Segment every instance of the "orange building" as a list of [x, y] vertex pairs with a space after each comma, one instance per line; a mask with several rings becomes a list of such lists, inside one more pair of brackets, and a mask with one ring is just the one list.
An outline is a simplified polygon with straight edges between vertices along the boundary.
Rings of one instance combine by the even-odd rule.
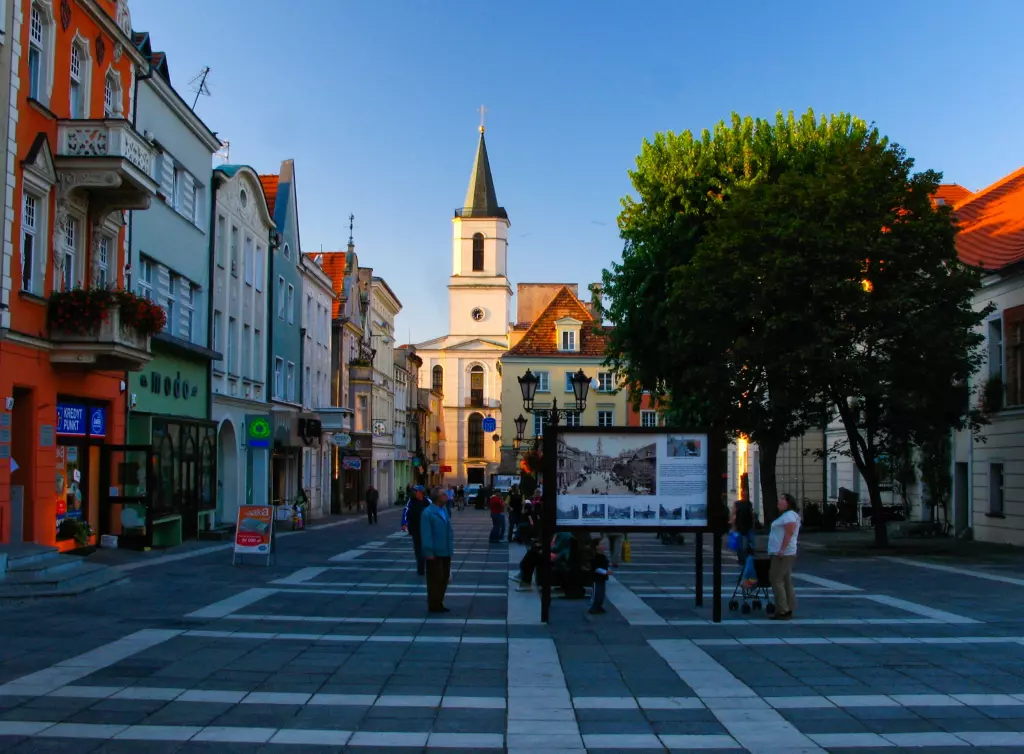
[[633, 394], [630, 395], [627, 412], [627, 426], [632, 427], [655, 427], [663, 424], [658, 414], [657, 402], [654, 396], [647, 392], [641, 394], [641, 399], [639, 410], [635, 409], [633, 405]]
[[9, 259], [9, 327], [0, 349], [0, 543], [33, 542], [70, 549], [105, 532], [121, 533], [121, 507], [147, 488], [148, 460], [119, 448], [125, 436], [126, 372], [140, 369], [152, 358], [148, 336], [163, 325], [156, 306], [111, 293], [125, 287], [124, 249], [131, 222], [126, 210], [145, 210], [156, 193], [156, 147], [132, 128], [135, 78], [152, 74], [151, 62], [134, 46], [127, 0], [17, 0], [10, 38], [14, 40], [12, 109], [16, 107], [16, 153], [9, 157], [7, 183], [13, 188], [13, 212], [8, 211], [5, 227]]

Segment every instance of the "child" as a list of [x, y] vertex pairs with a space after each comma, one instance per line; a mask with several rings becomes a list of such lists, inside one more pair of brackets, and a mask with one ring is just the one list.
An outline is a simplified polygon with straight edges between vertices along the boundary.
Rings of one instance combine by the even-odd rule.
[[605, 552], [605, 544], [603, 539], [595, 541], [594, 552], [591, 561], [591, 565], [593, 576], [593, 588], [591, 606], [588, 612], [592, 614], [602, 614], [606, 612], [603, 606], [607, 581], [610, 571], [608, 558]]

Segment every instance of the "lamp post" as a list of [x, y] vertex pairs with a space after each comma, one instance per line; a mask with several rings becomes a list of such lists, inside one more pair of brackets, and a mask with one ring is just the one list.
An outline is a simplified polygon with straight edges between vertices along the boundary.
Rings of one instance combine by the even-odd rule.
[[[528, 413], [541, 417], [546, 428], [543, 433], [544, 455], [542, 526], [542, 557], [540, 568], [542, 578], [541, 621], [547, 623], [549, 619], [552, 580], [551, 557], [551, 542], [556, 524], [557, 476], [557, 438], [560, 419], [570, 414], [580, 413], [585, 410], [591, 379], [580, 368], [571, 378], [575, 401], [575, 407], [559, 409], [557, 399], [553, 399], [550, 408], [535, 408], [535, 399], [540, 379], [528, 369], [525, 374], [517, 378], [521, 389], [524, 410]], [[520, 442], [527, 421], [521, 414], [516, 420], [517, 438]]]

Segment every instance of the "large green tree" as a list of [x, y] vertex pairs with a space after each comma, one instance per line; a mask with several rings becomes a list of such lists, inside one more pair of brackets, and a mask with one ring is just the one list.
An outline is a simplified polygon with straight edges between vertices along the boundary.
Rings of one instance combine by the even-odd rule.
[[778, 115], [774, 122], [736, 116], [695, 138], [690, 132], [657, 134], [653, 141], [645, 141], [631, 177], [636, 195], [624, 198], [618, 226], [625, 243], [622, 261], [605, 272], [606, 316], [616, 327], [610, 338], [609, 359], [632, 386], [652, 389], [668, 401], [675, 419], [693, 425], [713, 425], [747, 436], [759, 446], [760, 474], [766, 516], [773, 516], [777, 490], [775, 470], [779, 446], [822, 419], [820, 394], [808, 390], [808, 356], [794, 350], [806, 318], [789, 314], [782, 304], [794, 290], [779, 282], [806, 272], [802, 285], [815, 285], [812, 273], [794, 262], [793, 254], [774, 253], [755, 227], [728, 226], [728, 209], [739, 200], [756, 212], [770, 211], [775, 196], [758, 191], [758, 187], [775, 185], [789, 176], [813, 173], [853, 150], [879, 142], [878, 134], [863, 121], [843, 113], [819, 120], [810, 111], [799, 117]]

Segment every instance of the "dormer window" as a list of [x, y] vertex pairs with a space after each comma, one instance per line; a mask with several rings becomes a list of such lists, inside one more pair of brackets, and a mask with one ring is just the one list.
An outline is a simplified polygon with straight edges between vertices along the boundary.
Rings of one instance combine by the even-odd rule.
[[582, 322], [572, 317], [565, 317], [555, 321], [557, 345], [558, 350], [564, 352], [578, 352], [580, 349], [580, 334]]

